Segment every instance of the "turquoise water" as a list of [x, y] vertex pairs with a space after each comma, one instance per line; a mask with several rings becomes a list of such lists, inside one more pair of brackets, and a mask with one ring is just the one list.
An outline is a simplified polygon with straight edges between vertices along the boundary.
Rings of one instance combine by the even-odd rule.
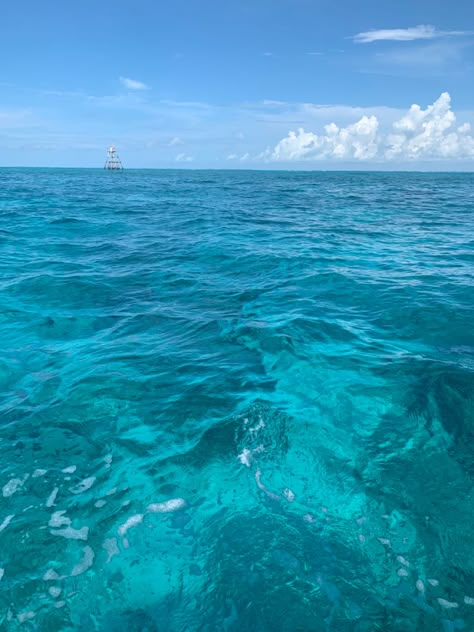
[[442, 174], [310, 173], [42, 170], [0, 170], [0, 412], [0, 623], [1, 630], [82, 631], [399, 631], [474, 630], [474, 175]]

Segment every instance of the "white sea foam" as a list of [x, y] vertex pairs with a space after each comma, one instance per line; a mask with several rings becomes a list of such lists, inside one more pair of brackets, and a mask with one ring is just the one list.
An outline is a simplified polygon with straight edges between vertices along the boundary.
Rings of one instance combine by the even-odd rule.
[[184, 499], [180, 498], [172, 499], [161, 503], [156, 503], [148, 505], [147, 511], [151, 513], [167, 513], [176, 511], [185, 507], [186, 503]]
[[263, 491], [266, 491], [266, 488], [261, 481], [261, 476], [262, 474], [260, 469], [257, 469], [255, 473], [255, 480], [258, 488]]
[[75, 494], [80, 494], [87, 490], [91, 488], [94, 483], [96, 479], [96, 477], [89, 477], [80, 482], [79, 484], [74, 487], [70, 488], [70, 491]]
[[54, 598], [58, 598], [62, 591], [63, 590], [59, 587], [53, 586], [48, 589], [49, 594]]
[[54, 488], [47, 500], [46, 503], [46, 507], [51, 507], [54, 505], [57, 495], [59, 491], [59, 487], [55, 487], [57, 488]]
[[57, 511], [53, 513], [47, 525], [53, 528], [58, 528], [64, 525], [71, 525], [71, 520], [63, 515], [66, 513], [66, 510], [60, 510], [62, 511]]
[[75, 565], [71, 572], [71, 576], [76, 576], [81, 574], [85, 572], [92, 566], [94, 559], [95, 555], [93, 549], [89, 546], [83, 547], [83, 556], [79, 563]]
[[246, 448], [245, 447], [241, 454], [238, 455], [238, 458], [241, 463], [247, 467], [251, 467], [252, 454], [250, 450]]
[[116, 538], [109, 538], [104, 541], [103, 546], [104, 550], [107, 552], [108, 556], [107, 563], [109, 563], [114, 556], [119, 554], [120, 552], [119, 548], [118, 547]]
[[0, 526], [0, 532], [4, 530], [9, 524], [14, 517], [16, 515], [14, 514], [10, 515], [8, 515], [3, 521]]
[[118, 534], [123, 537], [125, 536], [129, 529], [140, 524], [143, 520], [145, 514], [137, 514], [128, 518], [125, 523], [119, 526], [118, 530]]
[[262, 418], [260, 417], [257, 425], [249, 429], [250, 434], [253, 435], [261, 429], [265, 428], [265, 424]]
[[283, 491], [283, 495], [288, 502], [293, 502], [295, 499], [295, 494], [291, 489], [287, 488], [286, 487]]
[[80, 540], [87, 540], [89, 531], [89, 527], [85, 526], [80, 529], [75, 529], [70, 526], [68, 526], [63, 529], [55, 530], [50, 530], [51, 535], [59, 536], [63, 537], [67, 539]]
[[32, 477], [32, 478], [36, 478], [44, 476], [47, 472], [47, 470], [41, 469], [37, 469], [33, 472]]
[[268, 491], [264, 484], [261, 481], [261, 476], [262, 474], [260, 469], [257, 469], [255, 473], [255, 479], [257, 486], [260, 490], [264, 491], [267, 496], [273, 500], [280, 500], [281, 498], [280, 496], [270, 491]]
[[3, 486], [2, 491], [4, 497], [10, 497], [19, 490], [27, 479], [29, 475], [26, 475], [22, 478], [24, 479], [16, 478], [11, 479], [8, 483]]
[[73, 466], [69, 466], [61, 470], [64, 473], [68, 474], [72, 474], [77, 470], [77, 466], [75, 465], [71, 465]]

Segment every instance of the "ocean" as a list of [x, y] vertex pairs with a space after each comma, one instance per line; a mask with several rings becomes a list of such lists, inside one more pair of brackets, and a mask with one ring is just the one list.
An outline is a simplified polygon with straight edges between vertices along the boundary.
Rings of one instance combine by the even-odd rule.
[[474, 631], [474, 174], [207, 171], [0, 169], [0, 629], [77, 632], [242, 632]]

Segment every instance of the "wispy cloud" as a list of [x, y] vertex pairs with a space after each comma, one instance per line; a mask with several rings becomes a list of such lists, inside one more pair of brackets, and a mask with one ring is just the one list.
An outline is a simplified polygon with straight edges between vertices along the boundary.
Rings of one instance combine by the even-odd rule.
[[148, 85], [140, 81], [125, 77], [120, 77], [119, 79], [123, 86], [130, 90], [145, 90], [150, 89]]
[[462, 31], [442, 31], [431, 25], [418, 25], [414, 27], [389, 29], [371, 30], [359, 33], [352, 37], [354, 42], [364, 44], [380, 41], [397, 41], [402, 42], [418, 40], [428, 40], [445, 37], [460, 36], [471, 34], [470, 32]]
[[241, 155], [233, 153], [227, 155], [226, 160], [231, 161], [238, 161], [243, 162], [251, 160], [252, 158], [251, 153], [247, 152]]
[[180, 153], [175, 157], [175, 161], [178, 162], [193, 162], [195, 158], [184, 153]]
[[164, 105], [179, 108], [188, 108], [192, 109], [205, 110], [213, 108], [210, 104], [202, 102], [192, 101], [180, 101], [165, 99], [163, 99], [159, 102]]
[[287, 105], [287, 102], [275, 100], [267, 99], [266, 99], [261, 102], [263, 106], [274, 107], [272, 106], [278, 107]]
[[458, 43], [438, 42], [429, 42], [431, 43], [415, 44], [407, 48], [393, 47], [378, 53], [373, 58], [375, 63], [384, 67], [391, 66], [396, 66], [400, 67], [401, 71], [410, 75], [417, 72], [429, 72], [436, 75], [445, 73], [449, 70], [452, 72], [459, 72], [462, 67], [463, 53], [465, 47]]
[[180, 137], [176, 136], [169, 141], [168, 145], [171, 146], [176, 146], [183, 145], [184, 143], [184, 142]]

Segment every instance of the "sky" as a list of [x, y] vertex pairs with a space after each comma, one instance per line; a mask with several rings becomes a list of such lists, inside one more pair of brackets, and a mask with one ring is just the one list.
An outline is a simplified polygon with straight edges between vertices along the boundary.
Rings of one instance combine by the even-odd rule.
[[474, 170], [474, 1], [436, 2], [432, 0], [213, 0], [2, 0], [0, 31], [0, 166], [103, 167], [108, 146], [114, 144], [126, 168], [324, 169], [371, 169]]

